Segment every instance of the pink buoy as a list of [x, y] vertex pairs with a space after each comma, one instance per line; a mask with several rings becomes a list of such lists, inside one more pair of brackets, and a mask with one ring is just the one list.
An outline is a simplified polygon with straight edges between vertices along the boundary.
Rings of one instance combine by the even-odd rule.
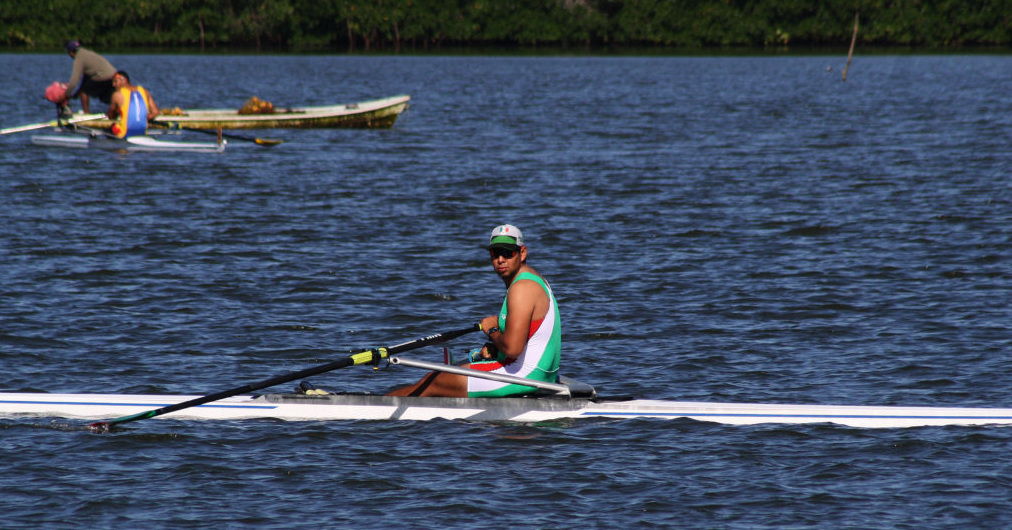
[[65, 95], [67, 88], [67, 84], [55, 81], [50, 85], [49, 85], [45, 91], [44, 98], [52, 102], [59, 104], [66, 100]]

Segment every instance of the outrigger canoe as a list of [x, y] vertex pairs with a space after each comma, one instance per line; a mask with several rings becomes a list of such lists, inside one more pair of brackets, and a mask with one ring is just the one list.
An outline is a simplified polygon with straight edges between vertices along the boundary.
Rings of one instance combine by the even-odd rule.
[[[274, 419], [298, 421], [345, 420], [456, 420], [502, 422], [538, 422], [587, 418], [638, 419], [685, 419], [735, 425], [829, 423], [862, 428], [885, 428], [962, 425], [1012, 425], [1012, 409], [880, 406], [852, 406], [691, 402], [600, 397], [593, 387], [561, 377], [558, 383], [537, 383], [540, 389], [533, 395], [511, 398], [459, 398], [397, 397], [358, 393], [275, 393], [231, 396], [170, 412], [156, 417], [183, 420], [229, 420]], [[133, 415], [155, 408], [161, 409], [201, 398], [197, 396], [170, 395], [0, 393], [0, 417], [54, 417], [97, 420]], [[391, 357], [391, 363], [445, 371], [467, 370], [459, 367]], [[469, 375], [480, 376], [488, 373], [469, 370]]]
[[222, 153], [228, 141], [223, 139], [220, 143], [216, 142], [187, 142], [172, 140], [157, 139], [150, 136], [136, 136], [123, 139], [115, 138], [105, 132], [85, 129], [72, 129], [62, 128], [51, 134], [32, 135], [32, 143], [36, 145], [54, 147], [65, 147], [82, 149], [93, 148], [122, 151], [188, 152], [193, 153]]
[[[277, 109], [270, 114], [239, 114], [238, 109], [183, 109], [180, 115], [159, 115], [152, 122], [168, 126], [189, 129], [203, 129], [212, 130], [223, 129], [312, 128], [390, 128], [407, 108], [410, 97], [406, 94], [382, 99], [340, 105]], [[109, 128], [113, 123], [108, 120], [89, 121], [89, 126], [100, 128]]]

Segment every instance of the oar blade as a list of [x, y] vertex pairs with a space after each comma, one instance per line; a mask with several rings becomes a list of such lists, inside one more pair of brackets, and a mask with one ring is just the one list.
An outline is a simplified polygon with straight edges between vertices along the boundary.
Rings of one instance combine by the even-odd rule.
[[147, 419], [156, 416], [155, 411], [145, 411], [145, 412], [113, 419], [105, 421], [95, 422], [88, 425], [89, 430], [99, 434], [111, 432], [114, 426], [120, 423], [124, 423], [143, 419]]

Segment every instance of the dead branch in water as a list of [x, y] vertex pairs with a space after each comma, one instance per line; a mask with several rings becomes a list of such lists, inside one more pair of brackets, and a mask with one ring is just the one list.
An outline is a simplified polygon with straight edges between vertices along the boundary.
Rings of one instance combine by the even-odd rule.
[[847, 73], [852, 59], [853, 54], [857, 36], [859, 23], [859, 12], [855, 11], [855, 16], [854, 29], [847, 60], [846, 65], [842, 73], [842, 80], [846, 81], [847, 77]]

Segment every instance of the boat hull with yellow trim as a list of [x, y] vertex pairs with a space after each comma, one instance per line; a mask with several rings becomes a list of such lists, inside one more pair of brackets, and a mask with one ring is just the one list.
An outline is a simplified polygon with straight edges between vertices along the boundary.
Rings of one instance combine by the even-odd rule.
[[[387, 98], [355, 103], [327, 106], [276, 109], [270, 114], [240, 114], [237, 109], [182, 109], [178, 114], [167, 112], [155, 118], [154, 122], [172, 128], [216, 130], [221, 129], [302, 129], [329, 128], [381, 129], [393, 127], [398, 118], [408, 107], [410, 96], [400, 95]], [[88, 123], [91, 127], [108, 128], [113, 124], [110, 120], [99, 120]]]

